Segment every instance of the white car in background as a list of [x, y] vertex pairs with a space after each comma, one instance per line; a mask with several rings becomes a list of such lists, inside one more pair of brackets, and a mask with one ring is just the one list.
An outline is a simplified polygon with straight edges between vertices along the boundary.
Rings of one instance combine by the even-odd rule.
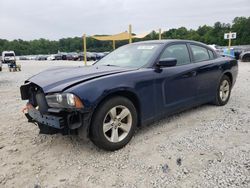
[[47, 57], [47, 60], [51, 60], [49, 61], [54, 60], [56, 59], [55, 56], [55, 55], [51, 55]]
[[14, 51], [3, 51], [2, 54], [2, 61], [1, 59], [2, 63], [15, 63], [16, 60], [15, 53]]

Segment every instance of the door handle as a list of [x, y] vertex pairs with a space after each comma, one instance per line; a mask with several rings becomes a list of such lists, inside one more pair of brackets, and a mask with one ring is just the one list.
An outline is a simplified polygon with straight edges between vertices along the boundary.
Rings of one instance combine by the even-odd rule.
[[197, 72], [195, 71], [191, 71], [190, 73], [191, 77], [192, 77], [196, 76]]
[[196, 71], [193, 71], [189, 72], [183, 75], [184, 78], [192, 77], [196, 76], [197, 72]]

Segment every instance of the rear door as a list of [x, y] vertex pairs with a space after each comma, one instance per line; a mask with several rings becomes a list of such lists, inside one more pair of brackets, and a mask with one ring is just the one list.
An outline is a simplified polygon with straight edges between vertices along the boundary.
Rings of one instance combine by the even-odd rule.
[[160, 59], [169, 58], [177, 58], [177, 65], [173, 67], [166, 67], [161, 69], [157, 76], [156, 85], [156, 96], [157, 94], [156, 100], [158, 100], [158, 106], [158, 110], [162, 112], [167, 112], [171, 113], [175, 111], [186, 107], [193, 103], [195, 99], [196, 91], [197, 87], [196, 72], [196, 67], [192, 62], [190, 57], [190, 53], [186, 44], [187, 43], [179, 43], [175, 44], [168, 45], [162, 54], [161, 53]]
[[192, 60], [197, 67], [197, 97], [202, 101], [208, 101], [212, 99], [214, 97], [217, 85], [218, 80], [220, 75], [220, 68], [218, 63], [217, 65], [217, 60], [216, 60], [214, 52], [208, 48], [205, 48], [207, 47], [196, 44], [189, 44], [190, 50], [192, 54]]

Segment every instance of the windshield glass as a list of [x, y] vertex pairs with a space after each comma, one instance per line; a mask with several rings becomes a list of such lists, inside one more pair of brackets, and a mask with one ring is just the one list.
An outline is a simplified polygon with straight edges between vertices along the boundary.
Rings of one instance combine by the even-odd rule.
[[5, 56], [8, 57], [13, 57], [15, 55], [12, 53], [6, 53]]
[[104, 57], [99, 61], [98, 60], [97, 65], [115, 66], [124, 67], [130, 67], [139, 68], [147, 64], [157, 50], [160, 46], [162, 44], [134, 44], [132, 45], [128, 45], [121, 47]]

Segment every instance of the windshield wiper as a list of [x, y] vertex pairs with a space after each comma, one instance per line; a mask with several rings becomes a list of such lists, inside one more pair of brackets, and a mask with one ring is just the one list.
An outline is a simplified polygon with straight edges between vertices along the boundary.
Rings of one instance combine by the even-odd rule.
[[108, 64], [103, 65], [106, 66], [111, 66], [120, 67], [118, 65]]

